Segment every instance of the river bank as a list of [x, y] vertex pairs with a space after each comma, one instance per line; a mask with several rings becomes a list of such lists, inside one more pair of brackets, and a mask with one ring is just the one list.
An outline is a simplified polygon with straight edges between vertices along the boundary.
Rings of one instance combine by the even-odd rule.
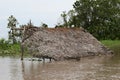
[[[17, 57], [21, 56], [21, 52], [20, 43], [12, 44], [2, 43], [0, 46], [0, 56], [13, 56]], [[26, 48], [24, 52], [26, 57], [27, 55], [28, 57], [27, 50], [27, 49]]]
[[103, 40], [101, 41], [102, 43], [103, 44], [112, 50], [113, 50], [116, 55], [119, 54], [120, 54], [120, 40]]
[[[21, 54], [20, 44], [4, 44], [0, 45], [0, 56], [20, 56]], [[119, 54], [120, 52], [120, 40], [103, 40], [100, 42], [109, 48], [114, 51], [115, 54]], [[30, 56], [27, 54], [27, 50], [26, 48], [25, 55], [26, 56]]]

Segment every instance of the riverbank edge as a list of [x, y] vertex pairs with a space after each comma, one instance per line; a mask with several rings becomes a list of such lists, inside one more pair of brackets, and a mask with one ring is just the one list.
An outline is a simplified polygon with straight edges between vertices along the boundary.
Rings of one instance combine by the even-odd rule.
[[[0, 50], [0, 56], [12, 56], [17, 57], [21, 56], [20, 45], [21, 44], [14, 44], [16, 45], [11, 45], [11, 48], [7, 48], [9, 49], [6, 48], [5, 50]], [[101, 40], [100, 42], [107, 47], [114, 51], [114, 54], [120, 54], [120, 40]], [[27, 48], [25, 52], [24, 51], [25, 55], [23, 56], [27, 57], [31, 56], [28, 54]]]
[[120, 54], [120, 40], [104, 40], [100, 41], [100, 42], [112, 50], [113, 50], [113, 51], [115, 55]]

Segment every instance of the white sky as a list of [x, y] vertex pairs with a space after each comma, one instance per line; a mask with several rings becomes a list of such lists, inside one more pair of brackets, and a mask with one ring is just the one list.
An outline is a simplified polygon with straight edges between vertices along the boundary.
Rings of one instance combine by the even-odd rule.
[[34, 25], [39, 26], [40, 26], [41, 22], [43, 22], [47, 24], [48, 24], [49, 27], [54, 27], [57, 23], [61, 13], [63, 12], [61, 11], [67, 11], [73, 8], [73, 6], [72, 6], [75, 1], [76, 0], [0, 0], [0, 38], [7, 38], [8, 31], [7, 26], [8, 21], [7, 20], [10, 15], [14, 15], [14, 16], [18, 21], [20, 25], [23, 24], [24, 24], [28, 23], [30, 19], [31, 19]]

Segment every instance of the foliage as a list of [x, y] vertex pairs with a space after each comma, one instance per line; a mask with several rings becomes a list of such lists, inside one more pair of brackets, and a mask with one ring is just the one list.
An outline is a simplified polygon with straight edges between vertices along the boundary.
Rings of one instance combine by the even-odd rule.
[[61, 16], [63, 19], [63, 26], [67, 27], [68, 25], [67, 16], [66, 11], [63, 11], [63, 14], [62, 12]]
[[13, 55], [14, 54], [15, 55], [20, 53], [20, 49], [19, 44], [12, 44], [8, 43], [11, 42], [4, 39], [0, 39], [0, 55]]
[[[20, 43], [12, 44], [11, 44], [9, 40], [1, 39], [0, 40], [0, 56], [20, 56], [21, 54], [21, 50]], [[26, 48], [24, 52], [25, 53], [24, 56], [30, 56], [26, 53], [28, 53], [28, 50]]]
[[8, 23], [7, 28], [9, 28], [11, 30], [8, 32], [9, 36], [9, 40], [13, 40], [12, 41], [13, 44], [17, 42], [16, 35], [17, 35], [17, 31], [15, 30], [16, 26], [18, 23], [16, 18], [12, 15], [8, 18]]
[[[77, 12], [77, 16], [79, 21], [79, 26], [81, 26], [88, 30], [91, 33], [96, 37], [99, 39], [115, 39], [119, 38], [120, 39], [119, 35], [120, 36], [118, 33], [120, 32], [119, 29], [118, 32], [117, 30], [115, 30], [120, 28], [119, 19], [120, 21], [120, 0], [78, 0], [73, 4], [75, 5], [73, 5], [76, 12]], [[117, 31], [117, 32], [117, 34], [113, 34], [116, 32]]]
[[67, 13], [64, 12], [61, 17], [63, 17], [63, 20], [64, 22], [62, 27], [67, 27], [64, 24], [66, 19], [68, 27], [68, 28], [75, 27], [82, 27], [89, 31], [92, 34], [98, 39], [100, 40], [100, 39], [104, 40], [105, 39], [112, 39], [112, 40], [116, 39], [120, 39], [120, 23], [119, 25], [120, 17], [120, 0], [76, 0], [74, 4], [73, 5], [73, 10], [71, 10]]

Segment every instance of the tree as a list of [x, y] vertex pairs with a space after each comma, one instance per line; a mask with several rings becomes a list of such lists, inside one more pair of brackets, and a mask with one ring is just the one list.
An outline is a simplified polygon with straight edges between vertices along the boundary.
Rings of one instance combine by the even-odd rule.
[[62, 21], [63, 22], [59, 22], [55, 27], [55, 28], [60, 27], [64, 27], [69, 28], [73, 26], [77, 26], [77, 18], [75, 13], [77, 13], [73, 10], [68, 11], [70, 12], [63, 11], [61, 15]]
[[17, 33], [17, 31], [15, 29], [18, 23], [17, 19], [12, 15], [8, 18], [8, 23], [7, 28], [9, 28], [11, 30], [8, 32], [9, 36], [9, 40], [13, 40], [12, 41], [13, 44], [17, 42], [16, 37], [15, 37]]
[[66, 11], [63, 11], [62, 15], [61, 13], [61, 16], [63, 20], [63, 26], [68, 27], [67, 15]]
[[69, 27], [79, 27], [79, 21], [77, 15], [76, 17], [76, 13], [75, 10], [71, 10], [67, 13], [68, 19], [68, 23]]
[[[115, 39], [115, 36], [113, 36], [117, 34], [113, 33], [112, 34], [110, 33], [116, 31], [116, 29], [120, 29], [117, 27], [120, 27], [119, 21], [117, 20], [120, 20], [120, 0], [77, 0], [74, 4], [73, 6], [75, 10], [77, 19], [78, 22], [76, 23], [80, 25], [78, 26], [81, 26], [86, 29], [96, 37], [99, 39], [101, 38], [104, 39], [111, 39], [111, 38]], [[118, 32], [117, 30], [117, 33], [120, 33], [120, 31]], [[110, 34], [112, 35], [109, 35]], [[119, 38], [120, 40], [120, 37]]]

